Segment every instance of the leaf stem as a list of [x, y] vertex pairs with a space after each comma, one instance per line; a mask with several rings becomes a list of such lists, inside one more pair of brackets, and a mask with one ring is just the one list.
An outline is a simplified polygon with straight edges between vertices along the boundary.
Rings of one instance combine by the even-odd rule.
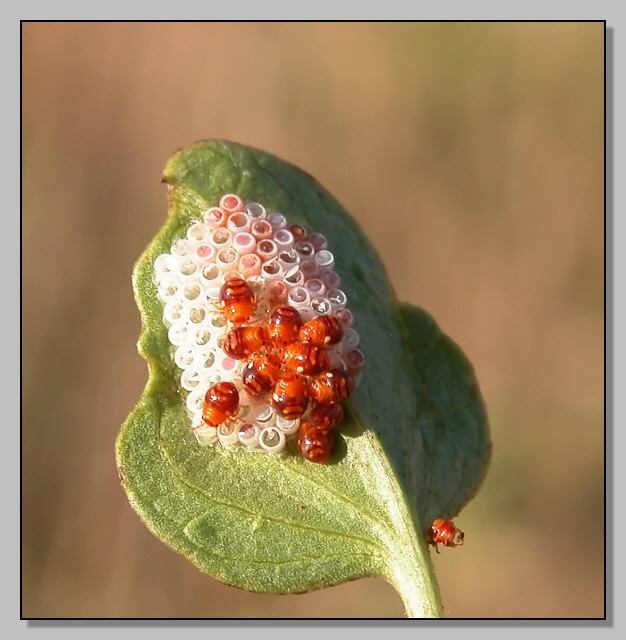
[[400, 596], [403, 602], [407, 618], [443, 618], [443, 608], [438, 584], [427, 544], [419, 535], [408, 514], [399, 514], [397, 516], [398, 532], [400, 536], [400, 541], [396, 538], [390, 551], [390, 557], [394, 559], [390, 565], [390, 573], [387, 578]]
[[443, 608], [436, 579], [433, 571], [428, 574], [424, 574], [424, 565], [417, 566], [404, 554], [394, 566], [389, 580], [402, 599], [407, 618], [443, 618]]

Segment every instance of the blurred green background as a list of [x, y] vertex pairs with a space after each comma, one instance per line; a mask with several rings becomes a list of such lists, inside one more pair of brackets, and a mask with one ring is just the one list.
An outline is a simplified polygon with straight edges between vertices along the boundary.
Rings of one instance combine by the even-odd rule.
[[222, 138], [261, 148], [309, 171], [352, 213], [380, 253], [400, 299], [426, 308], [473, 361], [490, 416], [495, 456], [482, 490], [455, 520], [466, 533], [466, 546], [433, 557], [448, 617], [576, 618], [604, 616], [604, 370], [603, 85], [604, 25], [600, 23], [24, 23], [22, 35], [23, 123], [22, 615], [27, 618], [88, 617], [400, 617], [403, 613], [400, 599], [386, 582], [371, 578], [300, 596], [255, 595], [226, 586], [204, 575], [152, 536], [129, 506], [116, 474], [113, 444], [119, 428], [143, 390], [148, 370], [134, 349], [141, 327], [129, 280], [134, 262], [165, 220], [167, 205], [161, 171], [174, 150], [202, 138]]

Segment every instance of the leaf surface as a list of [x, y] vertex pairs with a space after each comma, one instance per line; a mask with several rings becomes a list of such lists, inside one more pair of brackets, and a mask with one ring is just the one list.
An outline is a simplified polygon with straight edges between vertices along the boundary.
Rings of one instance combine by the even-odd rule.
[[[423, 310], [398, 302], [374, 248], [343, 208], [311, 176], [267, 153], [229, 142], [208, 140], [180, 150], [167, 163], [163, 180], [168, 185], [169, 217], [134, 269], [133, 284], [144, 327], [137, 347], [149, 365], [149, 379], [143, 396], [122, 427], [116, 443], [117, 464], [129, 501], [152, 532], [206, 573], [226, 583], [255, 592], [299, 593], [366, 576], [382, 576], [396, 588], [410, 617], [441, 617], [441, 601], [424, 531], [434, 517], [453, 517], [477, 491], [488, 466], [490, 446], [485, 410], [471, 366], [458, 347], [440, 331], [432, 318]], [[210, 206], [215, 206], [223, 193], [234, 193], [285, 214], [289, 221], [326, 235], [360, 336], [360, 346], [366, 357], [362, 381], [346, 404], [346, 416], [329, 462], [318, 466], [296, 455], [278, 457], [199, 446], [191, 431], [154, 280], [153, 262]]]

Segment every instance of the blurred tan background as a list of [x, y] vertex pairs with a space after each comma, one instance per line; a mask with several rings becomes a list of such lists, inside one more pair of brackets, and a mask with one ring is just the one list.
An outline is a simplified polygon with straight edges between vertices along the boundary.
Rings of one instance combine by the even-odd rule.
[[159, 180], [166, 161], [176, 149], [202, 138], [225, 138], [267, 150], [313, 174], [351, 212], [379, 250], [400, 298], [426, 308], [473, 361], [490, 416], [495, 458], [482, 490], [455, 521], [466, 531], [466, 545], [434, 557], [448, 617], [574, 618], [604, 616], [603, 349], [603, 25], [599, 23], [145, 23], [28, 23], [23, 25], [23, 248], [22, 615], [27, 618], [88, 617], [400, 617], [402, 601], [383, 580], [368, 579], [301, 596], [256, 595], [227, 587], [204, 575], [152, 536], [129, 506], [116, 474], [113, 446], [119, 427], [141, 394], [148, 371], [134, 349], [141, 326], [131, 291], [132, 265], [166, 218], [166, 192]]

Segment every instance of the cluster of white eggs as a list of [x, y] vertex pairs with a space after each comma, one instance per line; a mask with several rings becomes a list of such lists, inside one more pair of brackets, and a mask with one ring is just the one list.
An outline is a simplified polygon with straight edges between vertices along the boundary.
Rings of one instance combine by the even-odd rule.
[[[245, 202], [236, 194], [224, 194], [216, 207], [209, 208], [186, 230], [186, 236], [175, 241], [167, 253], [159, 255], [153, 263], [159, 299], [164, 303], [163, 316], [176, 365], [180, 371], [180, 385], [184, 393], [191, 426], [199, 443], [277, 454], [283, 450], [288, 439], [297, 433], [301, 419], [289, 420], [280, 415], [266, 398], [255, 398], [247, 394], [241, 383], [242, 360], [233, 359], [223, 351], [222, 344], [232, 325], [221, 311], [220, 292], [224, 284], [233, 278], [243, 278], [255, 292], [255, 308], [249, 324], [260, 323], [280, 304], [296, 308], [304, 322], [320, 315], [333, 315], [339, 322], [343, 332], [341, 341], [328, 350], [331, 365], [346, 368], [358, 383], [364, 356], [358, 347], [359, 336], [353, 325], [354, 319], [347, 306], [347, 296], [340, 287], [340, 278], [334, 270], [334, 258], [323, 235], [311, 232], [299, 225], [291, 225], [282, 213], [268, 210], [257, 202]], [[239, 391], [240, 406], [236, 416], [217, 426], [210, 426], [203, 421], [203, 408], [208, 388], [220, 381], [231, 381]]]

